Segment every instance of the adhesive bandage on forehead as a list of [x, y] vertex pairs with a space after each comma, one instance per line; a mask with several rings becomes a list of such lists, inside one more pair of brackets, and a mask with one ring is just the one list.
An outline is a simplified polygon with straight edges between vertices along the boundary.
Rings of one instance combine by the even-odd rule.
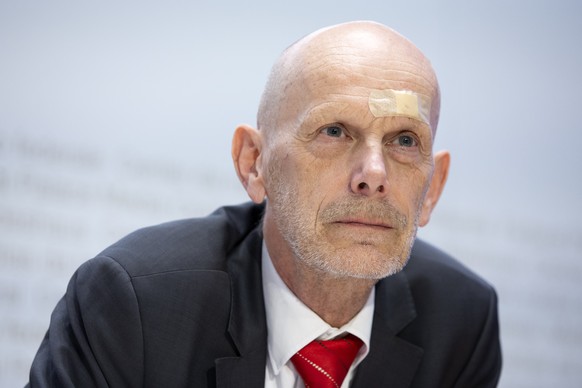
[[382, 90], [373, 90], [370, 94], [368, 102], [371, 113], [376, 117], [403, 116], [418, 120], [431, 126], [430, 121], [431, 98], [427, 96], [411, 91], [403, 90], [384, 89]]

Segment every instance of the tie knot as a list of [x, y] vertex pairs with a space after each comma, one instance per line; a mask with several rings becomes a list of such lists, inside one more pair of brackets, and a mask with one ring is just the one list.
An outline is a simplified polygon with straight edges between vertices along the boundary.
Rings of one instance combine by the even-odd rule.
[[296, 369], [302, 378], [306, 387], [317, 388], [340, 388], [362, 344], [360, 339], [350, 334], [346, 336], [338, 339], [324, 341], [314, 340], [296, 353], [291, 359]]

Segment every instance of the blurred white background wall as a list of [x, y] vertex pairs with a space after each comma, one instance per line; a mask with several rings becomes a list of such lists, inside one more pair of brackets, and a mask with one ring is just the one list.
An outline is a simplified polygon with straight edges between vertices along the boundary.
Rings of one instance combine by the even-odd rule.
[[47, 327], [52, 310], [77, 266], [122, 236], [139, 227], [168, 220], [203, 215], [217, 207], [246, 200], [230, 162], [230, 137], [237, 123], [253, 123], [259, 97], [271, 65], [279, 52], [298, 38], [322, 26], [357, 19], [372, 19], [392, 26], [416, 43], [431, 59], [440, 79], [444, 99], [436, 148], [449, 148], [454, 158], [449, 183], [430, 225], [419, 234], [451, 253], [493, 283], [499, 292], [504, 364], [501, 387], [582, 387], [582, 232], [577, 222], [582, 214], [582, 128], [579, 115], [582, 111], [582, 6], [577, 1], [343, 1], [243, 2], [177, 1], [103, 2], [3, 0], [0, 4], [0, 387], [22, 386], [27, 380], [29, 366]]

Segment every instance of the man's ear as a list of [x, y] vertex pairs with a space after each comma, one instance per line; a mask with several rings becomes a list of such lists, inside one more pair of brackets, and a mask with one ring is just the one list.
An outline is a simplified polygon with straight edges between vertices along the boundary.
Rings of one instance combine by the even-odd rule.
[[429, 222], [431, 214], [437, 203], [441, 195], [447, 180], [450, 163], [450, 155], [448, 151], [439, 151], [434, 156], [434, 169], [430, 184], [423, 203], [419, 222], [419, 226], [425, 226]]
[[236, 128], [233, 138], [232, 145], [232, 156], [236, 172], [242, 184], [250, 197], [255, 203], [259, 203], [263, 202], [266, 192], [261, 167], [262, 134], [256, 129], [247, 125], [241, 125]]

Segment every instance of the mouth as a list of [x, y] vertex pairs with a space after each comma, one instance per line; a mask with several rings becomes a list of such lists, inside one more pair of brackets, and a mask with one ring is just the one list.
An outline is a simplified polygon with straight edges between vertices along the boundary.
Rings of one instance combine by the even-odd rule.
[[333, 222], [333, 224], [343, 226], [359, 227], [364, 228], [368, 228], [380, 230], [387, 230], [394, 229], [392, 225], [380, 220], [367, 219], [355, 218], [351, 218], [349, 219], [344, 219]]

